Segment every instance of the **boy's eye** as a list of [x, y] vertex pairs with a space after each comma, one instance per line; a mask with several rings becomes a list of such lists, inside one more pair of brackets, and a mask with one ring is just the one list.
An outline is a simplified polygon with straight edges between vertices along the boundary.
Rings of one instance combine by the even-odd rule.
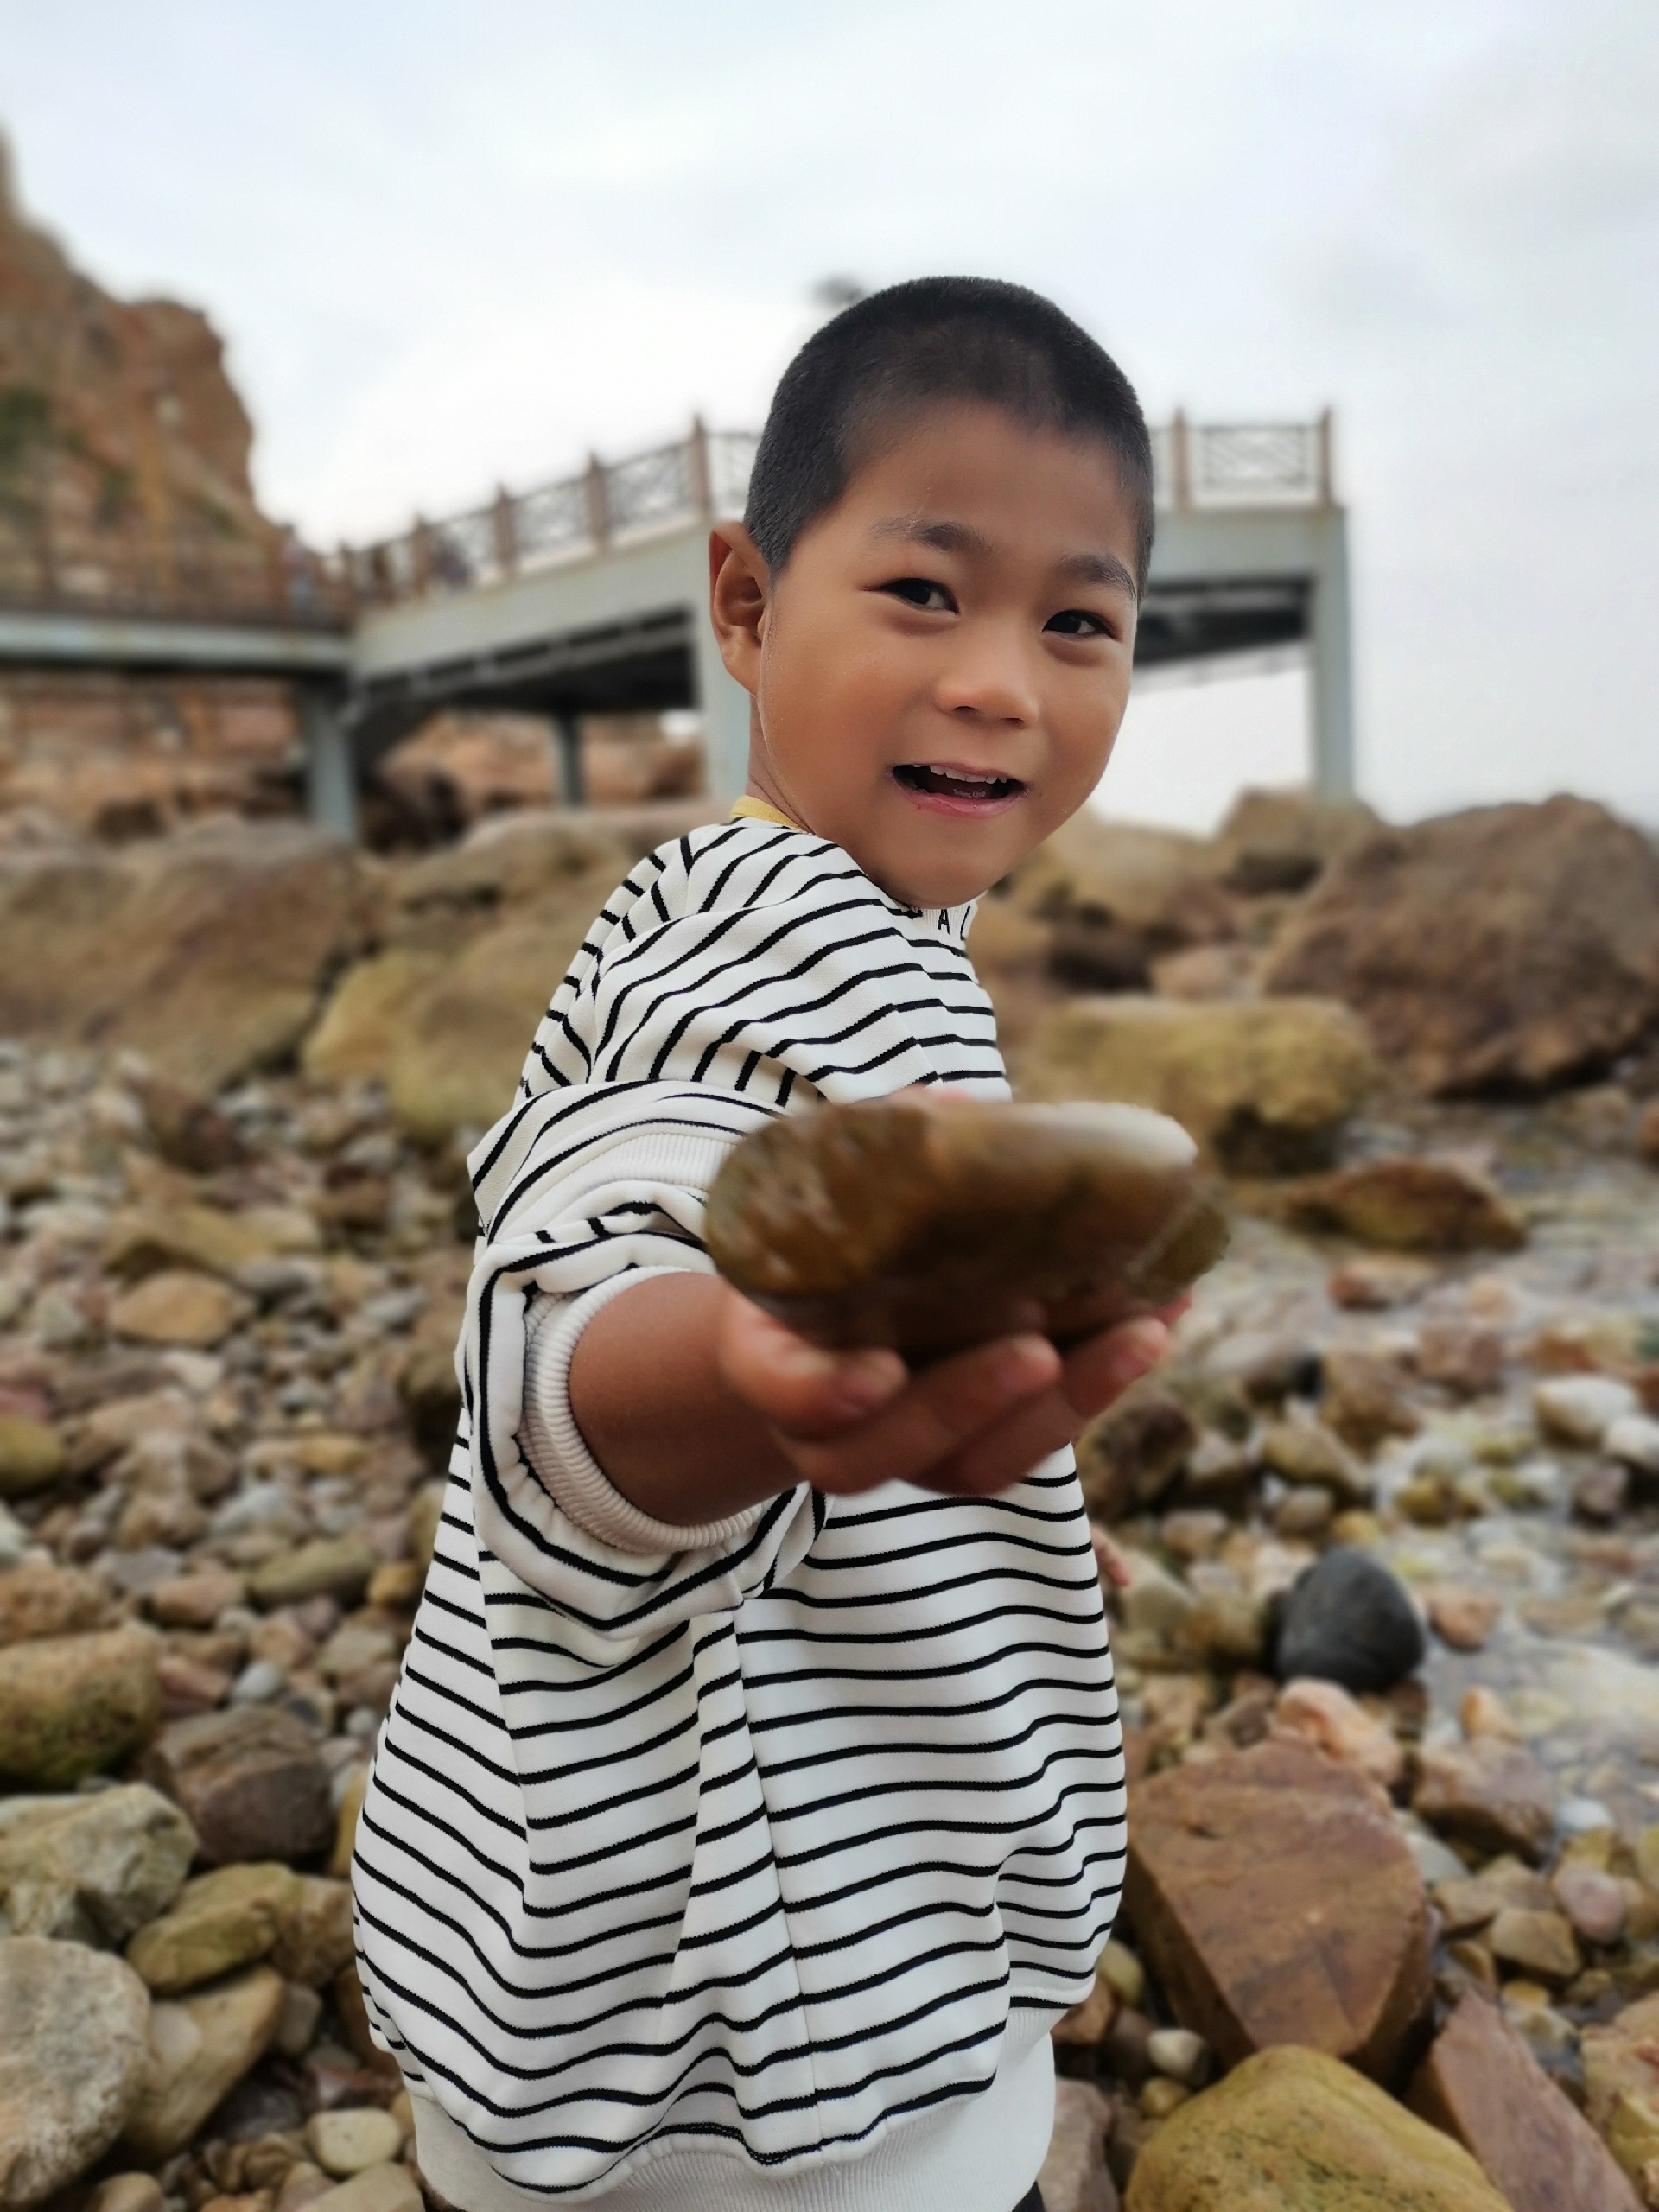
[[893, 580], [880, 587], [883, 590], [924, 611], [935, 612], [957, 612], [954, 598], [945, 587], [930, 579], [910, 576]]
[[1062, 611], [1051, 618], [1045, 626], [1047, 631], [1067, 636], [1080, 638], [1109, 637], [1116, 634], [1103, 618], [1090, 611], [1074, 608]]

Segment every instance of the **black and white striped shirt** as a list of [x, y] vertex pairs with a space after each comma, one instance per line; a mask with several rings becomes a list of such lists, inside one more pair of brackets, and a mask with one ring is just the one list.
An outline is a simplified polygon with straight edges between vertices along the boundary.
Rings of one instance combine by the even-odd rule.
[[423, 2171], [467, 2212], [595, 2196], [620, 2208], [784, 2206], [794, 2212], [1007, 2212], [1041, 2163], [1052, 2084], [1046, 2030], [1085, 1992], [1117, 1902], [1124, 1842], [1123, 1767], [1101, 1591], [1070, 1453], [996, 1498], [962, 1500], [897, 1484], [847, 1499], [798, 1488], [709, 1529], [659, 1529], [609, 1489], [570, 1418], [557, 1358], [526, 1394], [526, 1342], [550, 1316], [567, 1347], [597, 1304], [651, 1268], [704, 1269], [702, 1195], [729, 1146], [772, 1115], [927, 1083], [1007, 1096], [991, 1013], [963, 949], [971, 907], [921, 912], [886, 896], [839, 848], [791, 828], [743, 818], [692, 832], [641, 861], [604, 908], [537, 1033], [515, 1104], [473, 1155], [482, 1235], [459, 1358], [465, 1408], [433, 1565], [357, 1832], [358, 1942], [372, 2019], [415, 2092]]

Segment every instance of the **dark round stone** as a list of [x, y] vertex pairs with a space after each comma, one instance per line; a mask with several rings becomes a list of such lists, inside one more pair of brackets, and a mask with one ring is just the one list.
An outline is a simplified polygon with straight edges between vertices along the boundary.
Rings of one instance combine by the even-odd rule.
[[1275, 1670], [1280, 1681], [1307, 1676], [1334, 1681], [1355, 1694], [1386, 1691], [1414, 1670], [1424, 1659], [1426, 1644], [1422, 1624], [1402, 1585], [1389, 1570], [1359, 1549], [1338, 1546], [1325, 1553], [1293, 1586], [1283, 1602], [1276, 1647]]

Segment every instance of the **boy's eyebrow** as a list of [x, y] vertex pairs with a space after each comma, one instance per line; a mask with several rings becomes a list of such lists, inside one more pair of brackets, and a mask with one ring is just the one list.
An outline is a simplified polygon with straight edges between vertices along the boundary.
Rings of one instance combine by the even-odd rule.
[[[988, 557], [996, 551], [992, 542], [971, 525], [947, 519], [912, 515], [893, 517], [874, 524], [870, 535], [876, 539], [895, 539], [927, 545], [940, 551]], [[1119, 590], [1134, 600], [1139, 596], [1135, 579], [1126, 565], [1112, 555], [1081, 551], [1064, 557], [1057, 565], [1060, 573], [1071, 580]]]

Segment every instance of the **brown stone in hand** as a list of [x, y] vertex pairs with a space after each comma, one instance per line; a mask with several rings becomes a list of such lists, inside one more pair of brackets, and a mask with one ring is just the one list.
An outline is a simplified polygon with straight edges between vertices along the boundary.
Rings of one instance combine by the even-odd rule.
[[924, 1354], [1033, 1326], [1064, 1340], [1170, 1302], [1219, 1257], [1228, 1241], [1227, 1218], [1214, 1189], [1198, 1169], [1196, 1147], [1176, 1122], [1143, 1109], [1116, 1104], [1027, 1107], [907, 1094], [880, 1101], [827, 1107], [775, 1121], [744, 1140], [728, 1159], [709, 1192], [705, 1234], [717, 1268], [741, 1292], [802, 1333], [830, 1345], [887, 1344]]

